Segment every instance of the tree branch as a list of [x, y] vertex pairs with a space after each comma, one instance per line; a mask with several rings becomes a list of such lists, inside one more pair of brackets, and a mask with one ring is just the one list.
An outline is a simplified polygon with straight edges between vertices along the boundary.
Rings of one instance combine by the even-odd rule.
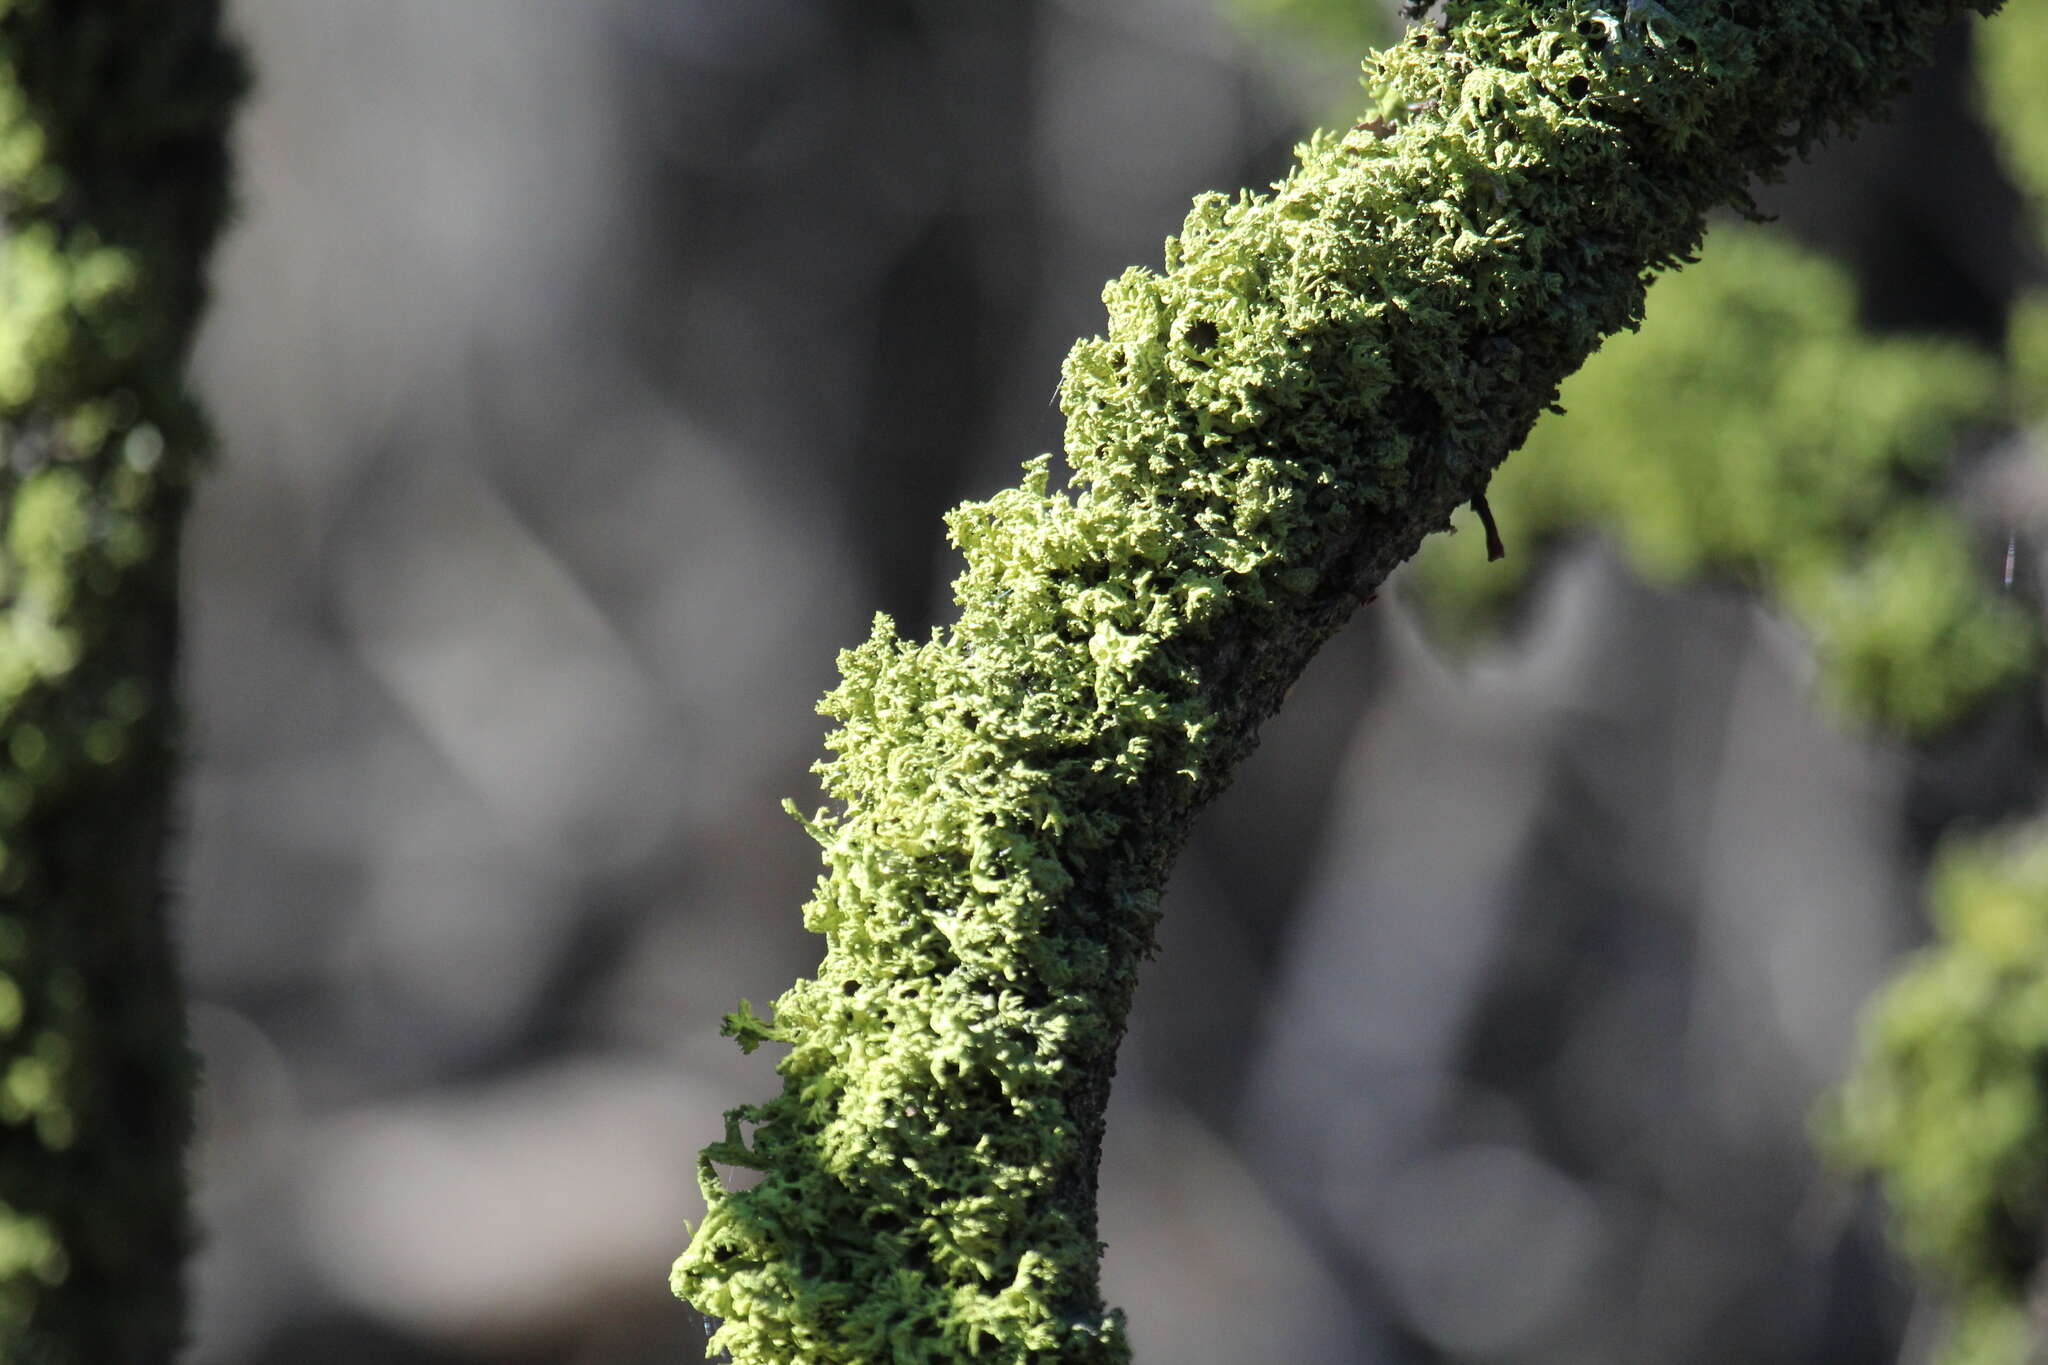
[[184, 1341], [181, 1265], [189, 1241], [183, 1173], [193, 1071], [165, 918], [162, 863], [175, 759], [174, 655], [179, 521], [207, 439], [203, 419], [182, 387], [186, 355], [204, 295], [201, 269], [227, 209], [226, 119], [245, 82], [238, 56], [223, 42], [215, 0], [0, 0], [0, 506], [0, 1359], [56, 1364], [169, 1361]]
[[[1744, 186], [1895, 92], [1936, 26], [1977, 5], [1945, 0], [1619, 0], [1604, 12], [1588, 4], [1465, 0], [1367, 65], [1391, 125], [1314, 138], [1271, 195], [1199, 198], [1160, 275], [1134, 269], [1108, 287], [1109, 333], [1077, 344], [1063, 369], [1068, 487], [1036, 460], [1021, 485], [949, 518], [968, 567], [956, 585], [959, 620], [921, 644], [900, 640], [887, 620], [842, 659], [825, 785], [838, 810], [807, 821], [827, 864], [805, 922], [828, 940], [817, 977], [795, 984], [766, 1022], [744, 1007], [727, 1024], [743, 1044], [788, 1043], [780, 1097], [736, 1110], [699, 1165], [710, 1213], [674, 1270], [677, 1292], [726, 1323], [715, 1339], [740, 1364], [975, 1361], [1079, 1365], [1128, 1359], [1122, 1318], [1101, 1304], [1094, 1200], [1103, 1114], [1138, 963], [1150, 951], [1159, 890], [1196, 810], [1221, 788], [1312, 653], [1453, 508], [1473, 499], [1602, 336], [1637, 323], [1650, 273], [1690, 258], [1710, 207], [1748, 202]], [[728, 1193], [716, 1165], [761, 1171], [755, 1187]]]

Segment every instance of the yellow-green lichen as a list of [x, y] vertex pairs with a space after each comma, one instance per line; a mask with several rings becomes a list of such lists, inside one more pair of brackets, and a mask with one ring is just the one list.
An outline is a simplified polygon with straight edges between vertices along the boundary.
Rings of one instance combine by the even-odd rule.
[[[1133, 270], [1108, 286], [1106, 334], [1077, 344], [1062, 371], [1067, 483], [1034, 461], [1022, 485], [953, 513], [959, 618], [924, 641], [900, 640], [888, 620], [841, 658], [824, 810], [806, 821], [827, 864], [804, 918], [827, 942], [818, 974], [791, 987], [765, 1021], [747, 1008], [726, 1021], [742, 1044], [784, 1044], [779, 1097], [735, 1110], [699, 1165], [708, 1214], [673, 1271], [674, 1289], [723, 1324], [712, 1341], [741, 1365], [909, 1365], [967, 1358], [995, 1365], [1092, 1365], [1129, 1359], [1123, 1322], [1099, 1297], [1094, 1191], [1103, 1109], [1138, 963], [1149, 949], [1160, 884], [1196, 808], [1220, 788], [1309, 656], [1389, 570], [1476, 493], [1602, 336], [1637, 323], [1650, 272], [1690, 257], [1708, 209], [1892, 93], [1938, 24], [1976, 6], [1932, 0], [1692, 0], [1600, 4], [1452, 3], [1444, 32], [1419, 30], [1369, 63], [1368, 79], [1400, 122], [1314, 138], [1270, 195], [1203, 196], [1166, 250], [1166, 273]], [[727, 1190], [719, 1166], [759, 1172], [751, 1188]]]

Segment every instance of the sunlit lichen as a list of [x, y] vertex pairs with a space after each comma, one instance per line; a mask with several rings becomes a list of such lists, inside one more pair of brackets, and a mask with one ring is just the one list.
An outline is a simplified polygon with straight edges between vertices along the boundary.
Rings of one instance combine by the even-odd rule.
[[[727, 1021], [742, 1044], [786, 1044], [780, 1097], [738, 1109], [700, 1162], [708, 1215], [674, 1269], [675, 1290], [724, 1324], [713, 1340], [740, 1365], [1115, 1362], [1129, 1358], [1122, 1320], [1100, 1301], [1094, 1194], [1103, 1112], [1137, 965], [1150, 946], [1160, 884], [1196, 808], [1220, 788], [1311, 653], [1398, 562], [1476, 493], [1602, 336], [1637, 323], [1650, 272], [1690, 257], [1707, 210], [1894, 91], [1936, 25], [1976, 6], [1932, 0], [1681, 0], [1601, 6], [1500, 0], [1451, 5], [1445, 32], [1422, 29], [1369, 63], [1368, 80], [1400, 121], [1309, 140], [1293, 173], [1266, 195], [1203, 196], [1166, 250], [1165, 274], [1133, 269], [1107, 288], [1107, 333], [1076, 345], [1062, 374], [1067, 484], [1034, 461], [1022, 485], [953, 513], [959, 619], [922, 642], [899, 639], [888, 621], [842, 658], [824, 781], [832, 806], [806, 821], [827, 863], [805, 921], [826, 939], [824, 962], [763, 1020], [747, 1008]], [[719, 1165], [760, 1172], [751, 1189], [727, 1191]]]
[[[84, 6], [51, 0], [0, 0], [0, 592], [0, 1359], [51, 1365], [170, 1360], [183, 1338], [181, 1263], [188, 1242], [182, 1171], [192, 1069], [165, 927], [161, 868], [175, 736], [172, 682], [177, 525], [206, 432], [181, 383], [185, 355], [203, 295], [200, 270], [226, 210], [224, 121], [244, 82], [211, 0], [116, 0]], [[137, 440], [162, 458], [132, 460]]]

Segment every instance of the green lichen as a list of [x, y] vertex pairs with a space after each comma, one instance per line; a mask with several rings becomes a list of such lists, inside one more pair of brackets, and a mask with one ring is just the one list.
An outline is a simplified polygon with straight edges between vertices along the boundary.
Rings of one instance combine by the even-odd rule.
[[1881, 1175], [1896, 1237], [1945, 1291], [1955, 1318], [1943, 1365], [2024, 1365], [2036, 1335], [2026, 1307], [2048, 1220], [2048, 921], [2048, 828], [2030, 827], [1989, 837], [1951, 839], [1936, 862], [1928, 888], [1936, 939], [1873, 1001], [1857, 1070], [1822, 1118], [1823, 1140], [1841, 1162]]
[[177, 728], [172, 698], [177, 528], [207, 432], [182, 383], [186, 352], [203, 297], [200, 269], [226, 211], [225, 119], [245, 80], [210, 0], [100, 0], [95, 4], [0, 0], [0, 637], [0, 1360], [56, 1365], [169, 1361], [184, 1335], [180, 1269], [188, 1241], [182, 1172], [193, 1072], [165, 926], [161, 867]]
[[[1708, 208], [1733, 201], [1820, 133], [1872, 110], [1896, 89], [1936, 26], [1976, 6], [1947, 0], [1709, 0], [1452, 4], [1445, 33], [1421, 29], [1367, 65], [1397, 123], [1312, 138], [1270, 195], [1203, 196], [1167, 248], [1165, 274], [1133, 269], [1107, 288], [1107, 335], [1079, 342], [1063, 368], [1066, 486], [1039, 460], [1021, 484], [948, 519], [965, 561], [956, 622], [922, 641], [899, 640], [888, 620], [840, 660], [843, 680], [823, 706], [838, 723], [822, 775], [832, 806], [807, 821], [827, 863], [805, 921], [827, 941], [819, 973], [786, 992], [767, 1021], [744, 1008], [727, 1026], [745, 1044], [786, 1044], [779, 1097], [735, 1110], [699, 1165], [708, 1213], [673, 1272], [676, 1292], [724, 1323], [711, 1343], [742, 1365], [979, 1361], [1008, 1365], [1126, 1361], [1124, 1322], [1100, 1300], [1094, 1194], [1104, 1106], [1138, 964], [1150, 948], [1160, 886], [1196, 809], [1221, 787], [1310, 655], [1393, 568], [1477, 492], [1603, 335], [1637, 324], [1650, 273], [1691, 257]], [[727, 1190], [719, 1165], [759, 1172], [750, 1189]]]
[[1853, 717], [1911, 735], [1932, 733], [1970, 714], [1988, 697], [2028, 678], [2038, 650], [2030, 618], [1997, 590], [1986, 560], [1938, 494], [1950, 458], [1973, 429], [1987, 429], [2004, 414], [1996, 363], [1959, 342], [1868, 335], [1858, 324], [1852, 284], [1841, 269], [1757, 228], [1729, 225], [1715, 229], [1706, 261], [1659, 288], [1640, 334], [1614, 340], [1562, 389], [1567, 416], [1546, 418], [1488, 491], [1491, 508], [1521, 553], [1490, 565], [1465, 540], [1429, 545], [1416, 565], [1423, 599], [1455, 637], [1491, 620], [1524, 584], [1544, 544], [1590, 527], [1611, 535], [1640, 573], [1668, 585], [1710, 578], [1757, 587], [1812, 636], [1823, 689]]

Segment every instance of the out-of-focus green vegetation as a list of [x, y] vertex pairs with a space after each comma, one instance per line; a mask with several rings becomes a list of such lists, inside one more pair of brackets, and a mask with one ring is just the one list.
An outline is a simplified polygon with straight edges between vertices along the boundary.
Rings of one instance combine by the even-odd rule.
[[[1856, 1072], [1821, 1118], [1822, 1140], [1844, 1164], [1874, 1172], [1885, 1192], [1896, 1238], [1943, 1292], [1952, 1320], [1940, 1365], [2019, 1365], [2038, 1358], [2043, 1336], [2037, 1310], [2048, 1216], [2048, 824], [2036, 822], [1991, 837], [1950, 837], [1936, 862], [1928, 894], [1936, 939], [1872, 1002]], [[2012, 181], [2026, 199], [2037, 238], [2048, 247], [2048, 7], [2037, 2], [2011, 5], [1996, 31], [1978, 39], [1980, 106]], [[2048, 289], [2037, 287], [2014, 302], [2008, 330], [2009, 389], [2016, 417], [2033, 425], [2037, 451], [2048, 419]]]
[[[1852, 717], [1911, 737], [1935, 734], [1973, 713], [1987, 698], [2027, 677], [2039, 653], [2032, 618], [1994, 589], [1991, 561], [1942, 498], [1950, 464], [1972, 437], [2009, 420], [2008, 396], [2048, 391], [2048, 294], [2015, 312], [2009, 384], [1996, 359], [1952, 340], [1871, 336], [1859, 325], [1853, 284], [1842, 269], [1774, 232], [1732, 222], [1716, 228], [1701, 262], [1658, 283], [1640, 333], [1610, 339], [1562, 391], [1567, 415], [1546, 417], [1490, 483], [1488, 502], [1509, 542], [1509, 559], [1490, 564], [1471, 536], [1435, 538], [1418, 557], [1409, 581], [1445, 641], [1467, 646], [1501, 623], [1532, 580], [1547, 547], [1587, 534], [1608, 537], [1647, 579], [1670, 585], [1706, 580], [1753, 588], [1811, 634], [1824, 691]], [[1285, 42], [1301, 40], [1360, 53], [1386, 38], [1391, 7], [1352, 0], [1225, 0], [1226, 13]], [[2048, 129], [2048, 96], [2029, 32], [2008, 43], [2001, 27], [1985, 47], [1995, 53], [1986, 104]], [[2040, 184], [2048, 184], [2048, 137], [2014, 144]], [[1479, 519], [1467, 508], [1453, 524], [1471, 530]]]
[[1417, 558], [1416, 587], [1431, 616], [1452, 638], [1467, 639], [1496, 621], [1537, 569], [1544, 546], [1581, 533], [1607, 535], [1647, 579], [1672, 585], [1706, 578], [1754, 586], [1812, 633], [1824, 687], [1853, 714], [1914, 735], [1936, 731], [2027, 671], [2036, 653], [2028, 617], [1996, 591], [1965, 530], [1941, 500], [1941, 484], [1955, 450], [2001, 414], [2000, 377], [1994, 361], [1956, 341], [1870, 336], [1858, 326], [1852, 284], [1839, 268], [1762, 229], [1729, 223], [1714, 230], [1701, 263], [1658, 282], [1640, 333], [1613, 338], [1562, 390], [1566, 415], [1546, 417], [1490, 484], [1489, 502], [1512, 548], [1508, 560], [1489, 564], [1470, 537], [1436, 539]]
[[[1949, 341], [1871, 335], [1858, 326], [1852, 285], [1844, 271], [1761, 228], [1729, 224], [1715, 230], [1701, 262], [1656, 285], [1640, 333], [1611, 339], [1562, 390], [1566, 415], [1545, 418], [1491, 482], [1487, 498], [1512, 552], [1505, 563], [1488, 563], [1469, 508], [1456, 521], [1473, 535], [1437, 538], [1420, 554], [1411, 584], [1447, 641], [1471, 642], [1499, 622], [1541, 565], [1543, 548], [1579, 535], [1606, 537], [1646, 579], [1667, 584], [1714, 581], [1751, 588], [1811, 633], [1824, 690], [1850, 715], [1881, 730], [1926, 737], [1963, 721], [1996, 692], [2032, 678], [2040, 660], [2036, 616], [1996, 590], [1994, 556], [1978, 545], [1944, 496], [1953, 463], [1974, 437], [2048, 423], [2048, 288], [2034, 286], [2014, 300], [2002, 358]], [[1858, 1069], [1820, 1117], [1821, 1143], [1840, 1164], [1878, 1177], [1899, 1243], [1929, 1277], [1950, 1312], [1941, 1365], [2023, 1365], [2042, 1344], [2036, 1313], [2048, 1220], [2048, 822], [1993, 834], [1951, 835], [1937, 856], [1928, 889], [1935, 939], [1873, 1003]], [[2048, 2], [2021, 0], [1978, 36], [1980, 107], [2045, 249], [2048, 229]], [[1295, 3], [1230, 0], [1274, 23], [1292, 19]], [[1299, 2], [1322, 32], [1346, 7]]]
[[2009, 318], [2007, 338], [2007, 352], [2016, 412], [2025, 421], [2036, 424], [2048, 419], [2048, 288], [2032, 292], [2016, 301]]
[[[1997, 38], [1980, 40], [1977, 55], [1979, 108], [1994, 137], [2007, 174], [2026, 199], [2036, 241], [2048, 251], [2048, 12], [2037, 3], [2013, 5], [2003, 17]], [[2037, 423], [2048, 419], [2048, 284], [2039, 283], [2015, 302], [2010, 319], [2008, 346], [2016, 404], [2024, 418]]]
[[1347, 122], [1359, 116], [1359, 61], [1366, 53], [1393, 41], [1400, 28], [1386, 0], [1218, 0], [1221, 13], [1246, 35], [1249, 47], [1282, 58], [1290, 100], [1320, 122]]
[[2048, 828], [2032, 825], [1987, 838], [1951, 838], [1935, 864], [1928, 895], [1937, 938], [1881, 994], [1865, 1030], [1863, 1062], [1820, 1120], [1823, 1141], [1841, 1161], [1880, 1173], [1898, 1241], [1949, 1292], [1955, 1318], [1943, 1365], [2022, 1365], [2033, 1338], [2026, 1303], [2048, 1220], [2048, 836]]
[[1996, 32], [1980, 35], [1976, 50], [1979, 108], [1995, 140], [2007, 175], [2029, 200], [2036, 226], [2048, 235], [2048, 78], [2048, 14], [2038, 0], [2020, 0], [2002, 12]]
[[1224, 12], [1252, 31], [1325, 44], [1346, 66], [1353, 66], [1361, 55], [1389, 40], [1396, 29], [1384, 0], [1229, 0]]

